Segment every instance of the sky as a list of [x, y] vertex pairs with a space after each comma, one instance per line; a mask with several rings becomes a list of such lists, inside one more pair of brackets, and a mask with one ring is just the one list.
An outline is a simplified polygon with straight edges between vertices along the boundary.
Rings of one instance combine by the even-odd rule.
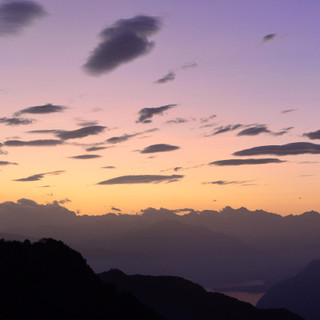
[[0, 94], [1, 107], [0, 122], [0, 203], [26, 198], [42, 203], [57, 201], [80, 214], [102, 214], [113, 211], [133, 214], [148, 207], [175, 209], [186, 208], [219, 210], [226, 206], [265, 210], [285, 215], [320, 209], [319, 191], [320, 131], [319, 119], [320, 33], [319, 24], [320, 4], [318, 0], [214, 0], [182, 1], [124, 0], [120, 1], [94, 0], [60, 1], [45, 0], [41, 1], [0, 1], [0, 23], [1, 71]]

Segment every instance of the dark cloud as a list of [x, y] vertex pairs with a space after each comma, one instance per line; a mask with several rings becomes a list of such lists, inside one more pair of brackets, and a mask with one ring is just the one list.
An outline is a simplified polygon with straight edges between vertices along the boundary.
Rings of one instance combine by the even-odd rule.
[[240, 136], [247, 135], [251, 136], [254, 135], [258, 135], [262, 133], [271, 133], [271, 131], [264, 125], [256, 125], [252, 127], [250, 127], [241, 131], [236, 135]]
[[107, 180], [99, 182], [98, 184], [101, 185], [106, 185], [125, 184], [134, 184], [149, 183], [174, 182], [178, 181], [184, 177], [183, 175], [130, 175], [126, 176], [122, 176]]
[[131, 134], [123, 134], [122, 136], [118, 136], [112, 137], [106, 140], [107, 143], [114, 144], [121, 143], [127, 141], [132, 138], [137, 136], [142, 135], [146, 133], [149, 133], [154, 132], [159, 130], [158, 128], [154, 128], [152, 129], [146, 130], [144, 131]]
[[317, 130], [317, 131], [306, 133], [302, 135], [305, 136], [312, 140], [319, 139], [320, 139], [320, 130]]
[[111, 209], [111, 210], [119, 212], [121, 212], [121, 209], [117, 208], [112, 206]]
[[263, 37], [263, 41], [262, 39], [263, 42], [267, 42], [274, 39], [277, 35], [276, 33], [272, 33], [274, 34], [269, 34]]
[[92, 159], [99, 158], [102, 156], [100, 155], [88, 154], [84, 154], [82, 155], [78, 155], [70, 157], [72, 159], [81, 159], [79, 160]]
[[75, 130], [68, 131], [64, 130], [56, 131], [55, 135], [61, 139], [64, 140], [74, 139], [86, 137], [90, 135], [96, 135], [104, 131], [106, 127], [102, 126], [87, 126], [89, 127], [85, 127]]
[[164, 152], [173, 151], [181, 148], [179, 146], [175, 146], [166, 144], [155, 144], [147, 147], [140, 151], [140, 153], [151, 153]]
[[24, 146], [54, 146], [63, 144], [63, 141], [59, 140], [49, 139], [45, 139], [47, 140], [33, 140], [29, 141], [15, 140], [8, 140], [4, 142], [4, 145], [7, 146], [17, 147]]
[[244, 125], [240, 124], [235, 124], [237, 125], [233, 125], [221, 126], [215, 129], [215, 131], [211, 134], [206, 136], [211, 136], [220, 134], [231, 131], [235, 130], [242, 127]]
[[47, 114], [52, 113], [63, 112], [67, 107], [57, 105], [47, 104], [46, 105], [36, 106], [29, 107], [21, 110], [15, 113], [15, 116], [18, 116], [22, 114]]
[[89, 152], [97, 151], [106, 149], [109, 147], [98, 147], [95, 146], [91, 147], [84, 149]]
[[173, 81], [174, 80], [176, 76], [175, 72], [172, 72], [172, 71], [168, 73], [163, 77], [155, 81], [155, 83], [160, 84], [166, 83], [170, 81]]
[[231, 159], [216, 161], [209, 163], [209, 165], [226, 166], [230, 166], [249, 165], [265, 164], [274, 163], [281, 163], [285, 162], [285, 161], [275, 158], [271, 158], [255, 159], [251, 158], [253, 159]]
[[180, 68], [184, 69], [188, 69], [193, 68], [198, 66], [199, 65], [195, 62], [190, 62], [185, 64]]
[[164, 112], [172, 108], [178, 105], [176, 104], [170, 104], [164, 106], [153, 108], [144, 108], [142, 109], [138, 112], [139, 116], [138, 120], [135, 122], [140, 123], [149, 123], [153, 121], [151, 120], [154, 117], [152, 116], [159, 115], [163, 115]]
[[105, 169], [114, 169], [117, 167], [113, 166], [106, 166], [101, 168]]
[[289, 113], [292, 112], [297, 111], [297, 108], [293, 109], [286, 109], [280, 112], [283, 114]]
[[174, 118], [176, 119], [172, 119], [165, 122], [165, 124], [180, 124], [184, 123], [189, 122], [189, 120], [182, 118]]
[[271, 155], [284, 156], [288, 155], [311, 154], [320, 154], [320, 145], [306, 142], [294, 142], [296, 143], [291, 143], [283, 145], [268, 145], [255, 147], [235, 152], [233, 155], [240, 156], [244, 156], [265, 155]]
[[148, 37], [160, 30], [161, 25], [161, 21], [158, 17], [144, 16], [137, 16], [130, 19], [121, 19], [117, 21], [111, 26], [103, 30], [100, 34], [101, 41], [98, 46], [94, 49], [84, 67], [87, 72], [93, 75], [99, 75], [111, 71], [121, 65], [149, 52], [154, 46], [154, 42], [148, 40]]
[[26, 125], [31, 124], [36, 120], [32, 119], [28, 119], [15, 117], [11, 118], [3, 117], [4, 118], [0, 118], [0, 123], [2, 123], [6, 125], [14, 126], [19, 125]]
[[18, 165], [18, 163], [5, 161], [0, 161], [0, 166], [11, 165]]
[[176, 172], [182, 170], [184, 168], [180, 167], [175, 167], [173, 170]]
[[200, 122], [203, 123], [205, 123], [217, 117], [216, 116], [214, 113], [213, 115], [212, 115], [208, 117], [200, 118]]
[[13, 181], [23, 182], [27, 182], [38, 181], [42, 179], [47, 175], [61, 175], [59, 174], [66, 172], [63, 170], [58, 170], [60, 171], [56, 171], [43, 173], [36, 174], [25, 178], [22, 178], [14, 180]]
[[31, 24], [36, 20], [45, 16], [46, 12], [42, 6], [36, 2], [32, 1], [10, 1], [0, 5], [0, 35], [14, 35], [20, 33], [23, 29]]

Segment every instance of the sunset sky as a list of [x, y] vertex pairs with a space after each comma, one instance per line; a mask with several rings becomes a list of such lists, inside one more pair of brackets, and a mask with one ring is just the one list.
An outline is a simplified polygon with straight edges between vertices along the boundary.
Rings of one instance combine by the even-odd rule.
[[59, 201], [68, 208], [83, 214], [100, 214], [111, 212], [135, 213], [147, 207], [175, 209], [186, 208], [219, 210], [226, 206], [262, 209], [285, 215], [320, 209], [319, 193], [320, 133], [320, 30], [319, 26], [320, 0], [180, 0], [90, 0], [45, 0], [41, 1], [0, 1], [1, 80], [0, 85], [1, 112], [0, 117], [0, 202], [27, 198], [42, 203]]

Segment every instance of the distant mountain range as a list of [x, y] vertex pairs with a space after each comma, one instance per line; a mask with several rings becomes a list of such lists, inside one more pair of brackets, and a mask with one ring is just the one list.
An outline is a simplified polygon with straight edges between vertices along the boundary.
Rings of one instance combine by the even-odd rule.
[[79, 216], [56, 203], [41, 205], [31, 200], [22, 199], [17, 202], [5, 202], [0, 204], [0, 235], [7, 239], [37, 239], [48, 237], [60, 239], [80, 252], [97, 273], [115, 267], [129, 274], [138, 273], [154, 275], [171, 275], [184, 277], [211, 289], [232, 288], [232, 291], [242, 290], [244, 283], [261, 283], [257, 285], [247, 285], [244, 289], [254, 292], [263, 292], [272, 284], [282, 279], [293, 275], [303, 268], [308, 262], [320, 256], [320, 214], [312, 211], [299, 215], [282, 216], [261, 210], [250, 211], [245, 208], [235, 209], [227, 207], [220, 212], [207, 210], [199, 212], [191, 209], [173, 210], [148, 208], [137, 215], [117, 214], [111, 213], [100, 216]]
[[219, 293], [208, 292], [201, 286], [192, 282], [179, 277], [165, 276], [153, 276], [133, 275], [129, 276], [118, 270], [113, 269], [107, 272], [102, 273], [98, 276], [106, 283], [110, 283], [115, 284], [119, 291], [130, 292], [144, 304], [150, 307], [170, 320], [210, 320], [214, 319], [223, 320], [239, 320], [243, 319], [250, 320], [264, 320], [279, 319], [283, 320], [290, 319], [303, 319], [298, 316], [294, 315], [283, 309], [271, 310], [260, 310], [247, 303], [242, 302]]
[[[231, 320], [235, 319], [258, 320], [276, 319], [291, 320], [300, 320], [300, 317], [286, 310], [259, 310], [249, 304], [218, 294], [208, 293], [201, 287], [183, 279], [171, 277], [141, 277], [137, 284], [134, 276], [132, 284], [151, 301], [157, 302], [157, 310], [153, 310], [151, 304], [147, 303], [141, 294], [138, 298], [133, 295], [133, 290], [127, 290], [124, 286], [126, 276], [118, 271], [109, 272], [99, 277], [93, 272], [79, 253], [71, 249], [62, 242], [51, 239], [43, 239], [38, 242], [32, 243], [27, 240], [23, 242], [14, 241], [8, 242], [0, 240], [0, 320], [32, 319], [67, 320], [73, 319], [88, 320], [112, 319], [117, 320], [172, 320], [189, 319], [200, 320], [204, 319]], [[118, 289], [118, 285], [119, 278], [122, 283], [122, 287]]]
[[258, 307], [265, 308], [285, 308], [300, 315], [307, 320], [320, 320], [320, 259], [310, 262], [308, 266], [295, 276], [280, 282], [272, 286], [260, 300], [258, 303]]

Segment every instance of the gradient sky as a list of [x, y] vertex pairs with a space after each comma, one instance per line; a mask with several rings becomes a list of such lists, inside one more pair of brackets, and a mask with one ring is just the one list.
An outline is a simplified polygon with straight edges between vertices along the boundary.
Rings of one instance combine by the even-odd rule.
[[[128, 0], [116, 1], [100, 0], [44, 1], [6, 1], [0, 3], [1, 82], [0, 87], [1, 110], [0, 119], [0, 171], [1, 179], [0, 202], [27, 198], [43, 203], [68, 199], [65, 206], [82, 214], [103, 214], [117, 207], [128, 214], [150, 206], [168, 208], [221, 209], [226, 206], [262, 209], [286, 215], [311, 210], [320, 210], [319, 194], [320, 126], [320, 62], [319, 0], [220, 0], [178, 1]], [[135, 21], [141, 15], [157, 24], [157, 30], [151, 34], [137, 34], [152, 47], [146, 54], [140, 54], [126, 63], [121, 63], [111, 70], [99, 69], [99, 73], [84, 67], [101, 41], [99, 32], [113, 25], [116, 30], [114, 36], [133, 34], [127, 21]], [[44, 139], [59, 140], [57, 146], [12, 146], [12, 140], [24, 142]], [[60, 138], [65, 132], [84, 128], [93, 135], [70, 139]], [[31, 107], [48, 105], [57, 106], [60, 112], [30, 113]], [[140, 109], [165, 107], [163, 113], [155, 112], [163, 109], [148, 109], [150, 123], [137, 122]], [[108, 45], [117, 59], [124, 53], [111, 41]], [[232, 155], [236, 152], [262, 146], [249, 155]], [[13, 120], [33, 119], [31, 124], [12, 124]], [[161, 144], [150, 149], [165, 152], [141, 153], [146, 147]], [[110, 144], [107, 140], [114, 137], [122, 137], [122, 142]], [[80, 155], [100, 155], [94, 158], [84, 159], [71, 158]], [[7, 5], [17, 13], [9, 18], [5, 9]], [[35, 130], [54, 130], [46, 133], [29, 133]], [[110, 57], [101, 55], [99, 63], [104, 63]], [[86, 151], [89, 147], [101, 147], [106, 149]], [[236, 165], [234, 160], [242, 160], [248, 164]], [[215, 161], [231, 160], [223, 166]], [[130, 51], [132, 42], [122, 46]], [[276, 152], [268, 145], [279, 145]], [[106, 185], [97, 183], [110, 180]]]

